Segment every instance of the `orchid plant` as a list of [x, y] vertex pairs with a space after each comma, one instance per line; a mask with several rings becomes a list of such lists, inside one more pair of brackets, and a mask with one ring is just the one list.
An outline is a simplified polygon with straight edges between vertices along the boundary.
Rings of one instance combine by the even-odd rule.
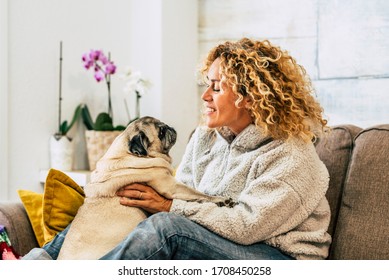
[[[140, 116], [140, 99], [145, 92], [152, 86], [152, 83], [148, 80], [143, 77], [142, 73], [138, 71], [134, 71], [129, 67], [127, 67], [125, 71], [121, 76], [122, 79], [126, 81], [125, 87], [123, 89], [124, 92], [129, 95], [135, 93], [136, 103], [136, 109], [135, 116], [134, 120], [139, 118]], [[129, 112], [126, 113], [129, 115]], [[130, 120], [130, 115], [129, 118]]]
[[82, 109], [82, 115], [84, 123], [88, 130], [108, 131], [117, 130], [123, 130], [124, 126], [120, 125], [116, 127], [113, 126], [113, 115], [111, 99], [111, 75], [116, 74], [116, 66], [110, 59], [110, 55], [106, 56], [102, 50], [93, 50], [93, 48], [90, 52], [86, 53], [82, 56], [82, 60], [86, 70], [93, 69], [94, 71], [94, 77], [97, 82], [104, 80], [107, 86], [108, 94], [108, 111], [100, 113], [97, 117], [94, 123], [91, 117], [88, 108], [85, 104]]

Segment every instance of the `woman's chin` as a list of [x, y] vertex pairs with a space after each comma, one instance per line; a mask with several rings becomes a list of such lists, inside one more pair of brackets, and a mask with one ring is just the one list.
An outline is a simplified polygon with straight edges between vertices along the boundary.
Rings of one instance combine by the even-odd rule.
[[208, 128], [214, 128], [218, 127], [215, 122], [212, 121], [207, 118], [205, 123]]

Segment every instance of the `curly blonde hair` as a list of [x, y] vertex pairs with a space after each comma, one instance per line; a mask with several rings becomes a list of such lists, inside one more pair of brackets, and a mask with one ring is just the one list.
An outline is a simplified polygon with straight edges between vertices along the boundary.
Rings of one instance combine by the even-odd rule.
[[298, 137], [308, 141], [315, 139], [317, 133], [313, 129], [319, 127], [322, 132], [328, 123], [322, 116], [323, 109], [313, 96], [314, 91], [310, 79], [302, 66], [296, 63], [295, 59], [277, 46], [272, 45], [268, 40], [262, 41], [256, 41], [244, 38], [236, 42], [228, 41], [213, 48], [209, 53], [200, 72], [205, 81], [209, 69], [214, 60], [220, 57], [220, 74], [238, 97], [236, 104], [240, 103], [244, 97], [249, 96], [253, 102], [248, 108], [252, 116], [255, 125], [262, 128], [266, 134], [276, 139], [282, 139], [286, 140], [292, 137]]

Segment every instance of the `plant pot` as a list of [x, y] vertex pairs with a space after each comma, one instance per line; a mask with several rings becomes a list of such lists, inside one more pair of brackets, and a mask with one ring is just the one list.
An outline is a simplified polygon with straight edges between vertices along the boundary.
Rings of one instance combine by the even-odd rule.
[[87, 150], [89, 166], [89, 170], [95, 170], [97, 161], [104, 155], [114, 140], [122, 131], [102, 131], [86, 130], [85, 133]]
[[72, 170], [73, 165], [74, 147], [73, 143], [67, 136], [62, 136], [57, 139], [55, 136], [50, 136], [50, 162], [51, 168], [64, 171], [68, 171]]

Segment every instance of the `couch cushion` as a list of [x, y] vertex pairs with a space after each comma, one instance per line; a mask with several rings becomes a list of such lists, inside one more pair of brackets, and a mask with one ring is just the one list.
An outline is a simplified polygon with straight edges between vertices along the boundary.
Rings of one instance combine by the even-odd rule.
[[43, 206], [43, 229], [46, 243], [52, 240], [58, 232], [63, 231], [73, 220], [79, 208], [84, 202], [85, 194], [83, 189], [68, 176], [64, 173], [58, 170], [50, 169], [49, 173], [47, 177], [44, 189]]
[[333, 249], [332, 257], [336, 259], [389, 259], [389, 171], [389, 125], [383, 125], [370, 128], [363, 131], [356, 136], [352, 157], [344, 188], [342, 201], [339, 212], [339, 216], [333, 242], [336, 244]]
[[83, 189], [79, 186], [68, 176], [64, 173], [58, 170], [50, 169], [45, 184], [43, 194], [38, 194], [30, 191], [22, 190], [18, 190], [18, 194], [24, 205], [39, 245], [42, 246], [52, 240], [57, 233], [65, 229], [74, 218], [80, 206], [83, 204], [85, 195]]
[[333, 237], [338, 216], [338, 212], [340, 205], [341, 197], [349, 163], [353, 147], [353, 138], [363, 129], [352, 125], [343, 125], [332, 127], [331, 132], [325, 138], [319, 139], [316, 143], [316, 149], [319, 156], [326, 166], [329, 172], [330, 177], [329, 188], [326, 195], [330, 205], [331, 213], [331, 221], [329, 226], [328, 233]]
[[18, 190], [18, 194], [23, 204], [26, 211], [39, 246], [43, 246], [44, 242], [43, 228], [41, 224], [42, 218], [42, 208], [43, 194], [36, 193], [28, 190]]

